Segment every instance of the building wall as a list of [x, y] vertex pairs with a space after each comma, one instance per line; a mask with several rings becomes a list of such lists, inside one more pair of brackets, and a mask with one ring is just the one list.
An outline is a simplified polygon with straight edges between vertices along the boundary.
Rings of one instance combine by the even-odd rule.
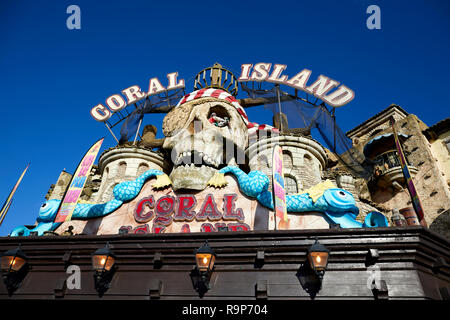
[[[341, 229], [227, 232], [184, 234], [145, 234], [97, 236], [64, 236], [26, 237], [20, 240], [22, 251], [29, 256], [30, 268], [19, 288], [9, 295], [4, 283], [0, 280], [0, 299], [89, 299], [96, 300], [129, 299], [138, 300], [161, 299], [209, 300], [246, 299], [340, 299], [446, 299], [450, 288], [450, 270], [448, 265], [449, 245], [447, 240], [421, 227], [405, 227], [401, 228], [378, 228], [363, 232], [357, 229]], [[105, 246], [107, 241], [114, 255], [117, 268], [111, 280], [111, 287], [100, 297], [95, 290], [91, 256], [94, 251]], [[217, 255], [210, 282], [210, 288], [201, 299], [193, 284], [193, 270], [195, 266], [194, 250], [199, 248], [206, 240]], [[307, 251], [316, 239], [330, 250], [329, 260], [320, 291], [313, 288], [308, 270]], [[65, 282], [72, 273], [66, 273], [69, 265], [80, 266], [80, 289], [74, 289]], [[18, 246], [18, 240], [14, 237], [0, 237], [0, 253]], [[439, 270], [434, 267], [439, 258], [444, 260]], [[379, 255], [370, 260], [369, 249]], [[374, 283], [374, 272], [378, 270], [378, 283]], [[371, 283], [380, 290], [371, 290]]]
[[[436, 164], [439, 169], [443, 179], [446, 185], [442, 188], [441, 192], [446, 193], [450, 190], [450, 150], [448, 145], [450, 141], [450, 130], [439, 135], [436, 140], [431, 141], [431, 152], [436, 160]], [[439, 233], [445, 235], [450, 239], [450, 208], [448, 205], [445, 211], [440, 211], [436, 218], [432, 221], [430, 225], [430, 229]]]
[[441, 134], [440, 134], [436, 140], [431, 141], [431, 152], [436, 160], [437, 164], [448, 187], [450, 188], [450, 134], [450, 130]]
[[[449, 156], [443, 150], [443, 140], [447, 136], [443, 136], [431, 144], [423, 133], [427, 126], [413, 114], [402, 115], [395, 106], [391, 106], [366, 123], [363, 127], [352, 130], [350, 136], [361, 153], [366, 143], [376, 136], [392, 132], [388, 115], [394, 116], [397, 133], [402, 133], [410, 136], [403, 144], [403, 148], [412, 167], [411, 172], [417, 171], [413, 178], [415, 186], [425, 213], [425, 219], [429, 227], [441, 214], [450, 209], [450, 194], [447, 179], [446, 171], [448, 167]], [[369, 188], [369, 195], [363, 195], [361, 185], [358, 192], [366, 200], [387, 209], [384, 212], [390, 221], [392, 208], [400, 208], [412, 207], [411, 197], [404, 182], [400, 190], [392, 185], [385, 188], [376, 186]], [[440, 233], [446, 236], [450, 236], [449, 229], [440, 227]]]

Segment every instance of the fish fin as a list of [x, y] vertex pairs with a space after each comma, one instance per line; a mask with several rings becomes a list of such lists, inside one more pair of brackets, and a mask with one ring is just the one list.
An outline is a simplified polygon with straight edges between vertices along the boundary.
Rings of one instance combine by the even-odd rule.
[[227, 185], [228, 183], [225, 178], [225, 174], [223, 173], [216, 172], [214, 176], [208, 181], [207, 185], [212, 186], [216, 188], [219, 188]]
[[173, 184], [172, 183], [172, 182], [167, 174], [164, 174], [156, 176], [156, 181], [152, 186], [153, 189], [158, 189], [167, 187]]
[[328, 178], [327, 180], [316, 185], [300, 193], [308, 193], [308, 194], [313, 201], [314, 202], [316, 202], [323, 194], [327, 189], [336, 188], [336, 187]]

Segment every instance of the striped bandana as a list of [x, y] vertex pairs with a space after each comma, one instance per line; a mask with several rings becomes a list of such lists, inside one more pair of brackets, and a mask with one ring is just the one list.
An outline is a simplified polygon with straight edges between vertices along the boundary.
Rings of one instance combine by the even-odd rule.
[[280, 133], [278, 129], [266, 124], [261, 125], [253, 122], [250, 122], [244, 109], [232, 95], [225, 91], [218, 89], [211, 88], [207, 89], [201, 89], [193, 92], [184, 96], [179, 102], [176, 107], [193, 100], [206, 97], [212, 97], [225, 100], [235, 107], [247, 127], [249, 136], [249, 141], [255, 142], [258, 130], [266, 131], [277, 134]]

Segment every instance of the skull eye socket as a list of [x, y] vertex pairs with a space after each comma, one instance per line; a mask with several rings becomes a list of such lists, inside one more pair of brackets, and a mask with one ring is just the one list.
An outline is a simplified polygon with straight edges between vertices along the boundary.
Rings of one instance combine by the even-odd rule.
[[230, 118], [230, 116], [227, 110], [223, 106], [217, 105], [210, 108], [208, 114], [207, 118], [210, 123], [218, 127], [224, 127], [228, 126]]

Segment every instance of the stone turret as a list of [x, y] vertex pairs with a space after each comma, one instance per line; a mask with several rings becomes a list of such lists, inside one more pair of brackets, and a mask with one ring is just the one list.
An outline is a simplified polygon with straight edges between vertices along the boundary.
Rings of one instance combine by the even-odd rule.
[[95, 200], [96, 202], [101, 203], [111, 200], [113, 196], [112, 192], [114, 187], [121, 182], [133, 180], [141, 174], [150, 169], [156, 169], [165, 172], [170, 172], [170, 162], [164, 159], [164, 156], [159, 152], [133, 146], [117, 146], [104, 151], [99, 160], [99, 169], [101, 173], [101, 184]]
[[322, 181], [321, 176], [322, 170], [326, 167], [327, 157], [325, 150], [320, 144], [309, 136], [301, 134], [299, 130], [289, 129], [287, 119], [284, 114], [274, 116], [274, 126], [280, 126], [280, 117], [283, 130], [280, 136], [263, 137], [253, 144], [246, 150], [246, 154], [249, 160], [249, 166], [251, 170], [259, 170], [265, 173], [268, 177], [272, 177], [272, 151], [275, 144], [279, 144], [283, 151], [284, 174], [287, 194], [293, 194], [314, 186]]
[[60, 173], [60, 174], [56, 183], [57, 184], [52, 184], [45, 197], [47, 199], [45, 200], [50, 200], [54, 199], [61, 200], [64, 195], [66, 189], [69, 184], [72, 177], [72, 175], [64, 170]]

